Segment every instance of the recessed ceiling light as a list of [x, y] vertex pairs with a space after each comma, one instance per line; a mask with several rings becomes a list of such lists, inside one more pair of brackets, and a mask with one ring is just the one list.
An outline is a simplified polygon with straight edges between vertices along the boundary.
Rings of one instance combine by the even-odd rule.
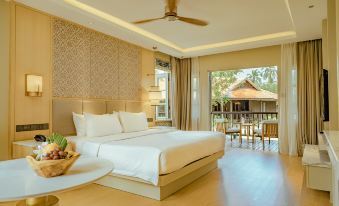
[[309, 5], [308, 8], [314, 8], [314, 5]]

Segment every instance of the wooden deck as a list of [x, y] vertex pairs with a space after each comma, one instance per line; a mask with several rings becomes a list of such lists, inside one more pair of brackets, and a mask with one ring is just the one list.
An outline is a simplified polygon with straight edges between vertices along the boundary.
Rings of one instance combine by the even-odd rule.
[[250, 150], [261, 151], [278, 152], [279, 150], [278, 139], [275, 138], [271, 140], [270, 145], [268, 141], [269, 140], [265, 140], [265, 146], [263, 150], [263, 147], [262, 142], [259, 136], [255, 138], [255, 142], [253, 145], [251, 137], [249, 138], [249, 142], [247, 142], [247, 136], [243, 136], [242, 139], [242, 144], [239, 143], [239, 137], [237, 136], [236, 135], [232, 142], [231, 139], [230, 135], [226, 135], [226, 146], [235, 149], [245, 149]]

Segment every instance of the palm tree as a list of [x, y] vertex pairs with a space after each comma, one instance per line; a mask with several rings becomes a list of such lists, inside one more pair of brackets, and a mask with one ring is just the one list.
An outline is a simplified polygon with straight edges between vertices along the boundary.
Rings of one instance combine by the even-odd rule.
[[262, 73], [259, 69], [256, 69], [252, 70], [250, 74], [247, 75], [249, 76], [247, 76], [252, 82], [256, 84], [261, 85], [262, 79]]
[[271, 67], [266, 67], [268, 68], [265, 68], [263, 72], [263, 76], [265, 80], [268, 80], [268, 83], [273, 83], [274, 79], [278, 78], [277, 77], [277, 70]]

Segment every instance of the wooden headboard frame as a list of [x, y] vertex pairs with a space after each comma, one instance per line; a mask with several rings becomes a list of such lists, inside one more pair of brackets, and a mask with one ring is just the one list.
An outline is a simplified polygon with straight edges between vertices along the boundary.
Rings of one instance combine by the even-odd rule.
[[145, 111], [148, 117], [152, 117], [152, 114], [147, 113], [148, 109], [145, 109], [150, 106], [147, 102], [141, 101], [134, 101], [112, 100], [104, 100], [82, 99], [60, 98], [54, 98], [52, 105], [52, 131], [65, 135], [73, 135], [76, 133], [73, 121], [72, 112], [81, 114], [85, 112], [89, 113], [98, 114], [112, 113], [114, 111], [140, 112]]

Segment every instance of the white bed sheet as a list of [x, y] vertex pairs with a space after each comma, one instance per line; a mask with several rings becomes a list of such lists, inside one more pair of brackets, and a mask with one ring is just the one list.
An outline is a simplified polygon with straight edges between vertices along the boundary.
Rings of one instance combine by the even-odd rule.
[[173, 172], [183, 167], [192, 162], [220, 151], [224, 150], [225, 138], [222, 133], [205, 131], [181, 131], [170, 128], [151, 129], [139, 132], [124, 133], [101, 137], [68, 137], [69, 140], [74, 143], [76, 151], [83, 155], [96, 156], [111, 161], [114, 165], [113, 173], [140, 178], [157, 185], [159, 175]]

